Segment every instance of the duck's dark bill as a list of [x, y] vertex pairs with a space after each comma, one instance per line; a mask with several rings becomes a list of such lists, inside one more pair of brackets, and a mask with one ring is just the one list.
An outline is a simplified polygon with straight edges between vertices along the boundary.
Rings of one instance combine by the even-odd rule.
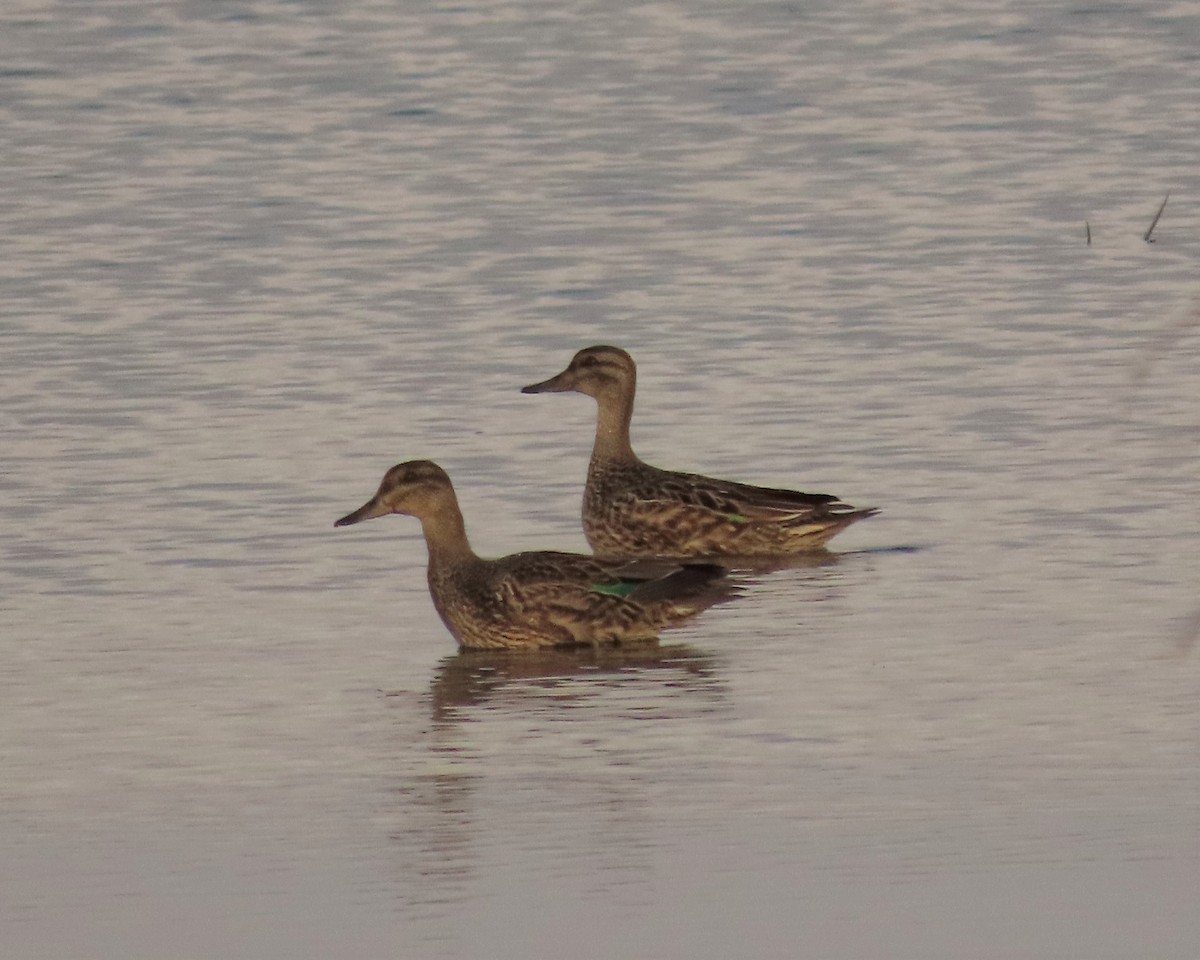
[[350, 525], [382, 515], [388, 511], [380, 508], [377, 500], [373, 498], [358, 509], [336, 521], [335, 527]]
[[544, 381], [523, 387], [521, 391], [524, 394], [534, 394], [546, 392], [568, 392], [571, 388], [560, 384], [565, 375], [565, 371], [562, 373]]

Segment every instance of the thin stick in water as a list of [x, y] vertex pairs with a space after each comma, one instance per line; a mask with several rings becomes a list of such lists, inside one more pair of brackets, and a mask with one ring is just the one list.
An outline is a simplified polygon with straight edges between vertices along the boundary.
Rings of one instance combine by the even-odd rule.
[[1150, 238], [1167, 204], [1169, 197], [1169, 190], [1163, 200], [1153, 220], [1148, 229], [1143, 236], [1143, 240], [1148, 243], [1155, 242]]

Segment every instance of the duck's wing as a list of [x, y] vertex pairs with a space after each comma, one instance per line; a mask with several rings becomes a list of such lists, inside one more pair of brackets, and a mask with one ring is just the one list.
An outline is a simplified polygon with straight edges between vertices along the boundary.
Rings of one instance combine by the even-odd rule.
[[569, 634], [573, 642], [592, 643], [602, 634], [637, 632], [633, 628], [645, 616], [643, 608], [631, 597], [646, 578], [639, 576], [621, 577], [613, 568], [584, 555], [548, 552], [531, 552], [505, 557], [495, 563], [491, 585], [495, 596], [513, 618], [538, 625], [545, 629]]
[[638, 561], [630, 563], [603, 563], [585, 555], [544, 552], [511, 555], [498, 561], [492, 587], [512, 616], [568, 632], [575, 642], [590, 643], [600, 639], [635, 639], [652, 637], [667, 622], [731, 598], [737, 592], [722, 567], [710, 564], [676, 564], [665, 561]]
[[820, 517], [827, 517], [854, 509], [832, 495], [758, 486], [686, 473], [656, 470], [653, 475], [648, 475], [645, 483], [634, 486], [629, 492], [631, 500], [648, 504], [671, 505], [698, 510], [737, 522], [788, 523]]

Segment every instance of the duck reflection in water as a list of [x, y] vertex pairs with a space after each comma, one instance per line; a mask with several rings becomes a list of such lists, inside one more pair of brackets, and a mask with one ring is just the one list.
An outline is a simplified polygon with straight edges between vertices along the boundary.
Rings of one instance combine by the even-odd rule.
[[[630, 771], [649, 763], [658, 769], [679, 759], [662, 738], [664, 727], [687, 743], [695, 729], [721, 723], [728, 693], [718, 658], [689, 645], [648, 643], [635, 645], [525, 651], [464, 650], [441, 661], [430, 682], [427, 696], [415, 700], [399, 692], [388, 698], [395, 710], [397, 742], [404, 745], [394, 769], [396, 806], [388, 834], [406, 879], [399, 886], [406, 906], [438, 910], [461, 902], [484, 853], [497, 834], [517, 838], [543, 815], [555, 817], [570, 809], [620, 851], [620, 870], [636, 870], [636, 851], [648, 850], [646, 781]], [[654, 735], [631, 755], [627, 745], [630, 730], [656, 731]], [[501, 823], [519, 822], [519, 827], [498, 827], [492, 819], [497, 809], [514, 812]], [[433, 724], [415, 719], [411, 710], [428, 706]]]
[[[721, 691], [713, 657], [689, 645], [643, 644], [589, 648], [549, 649], [527, 652], [465, 650], [443, 660], [430, 685], [430, 703], [434, 723], [452, 723], [462, 718], [464, 709], [484, 706], [509, 692], [515, 697], [530, 691], [554, 692], [548, 702], [559, 705], [577, 703], [608, 688], [637, 679], [663, 685], [675, 702], [691, 694], [712, 697]], [[538, 701], [545, 710], [548, 698], [540, 697]]]

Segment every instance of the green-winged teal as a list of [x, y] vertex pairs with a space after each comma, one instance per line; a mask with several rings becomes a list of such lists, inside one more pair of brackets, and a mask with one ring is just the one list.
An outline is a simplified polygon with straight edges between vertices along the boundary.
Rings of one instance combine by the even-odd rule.
[[524, 393], [577, 391], [594, 397], [598, 404], [598, 422], [583, 501], [583, 526], [586, 537], [598, 557], [756, 557], [779, 556], [822, 548], [832, 536], [856, 521], [877, 513], [876, 509], [857, 509], [830, 495], [761, 487], [657, 468], [640, 461], [631, 448], [629, 434], [636, 384], [636, 366], [628, 353], [616, 347], [597, 345], [579, 351], [565, 370], [546, 381], [522, 388]]
[[428, 584], [436, 610], [461, 647], [470, 649], [527, 648], [651, 641], [659, 632], [732, 595], [733, 588], [722, 567], [710, 564], [612, 564], [585, 555], [556, 552], [524, 552], [496, 559], [482, 559], [472, 551], [452, 483], [443, 469], [430, 461], [410, 461], [388, 470], [376, 494], [363, 506], [335, 522], [338, 527], [397, 512], [420, 519], [429, 552]]

